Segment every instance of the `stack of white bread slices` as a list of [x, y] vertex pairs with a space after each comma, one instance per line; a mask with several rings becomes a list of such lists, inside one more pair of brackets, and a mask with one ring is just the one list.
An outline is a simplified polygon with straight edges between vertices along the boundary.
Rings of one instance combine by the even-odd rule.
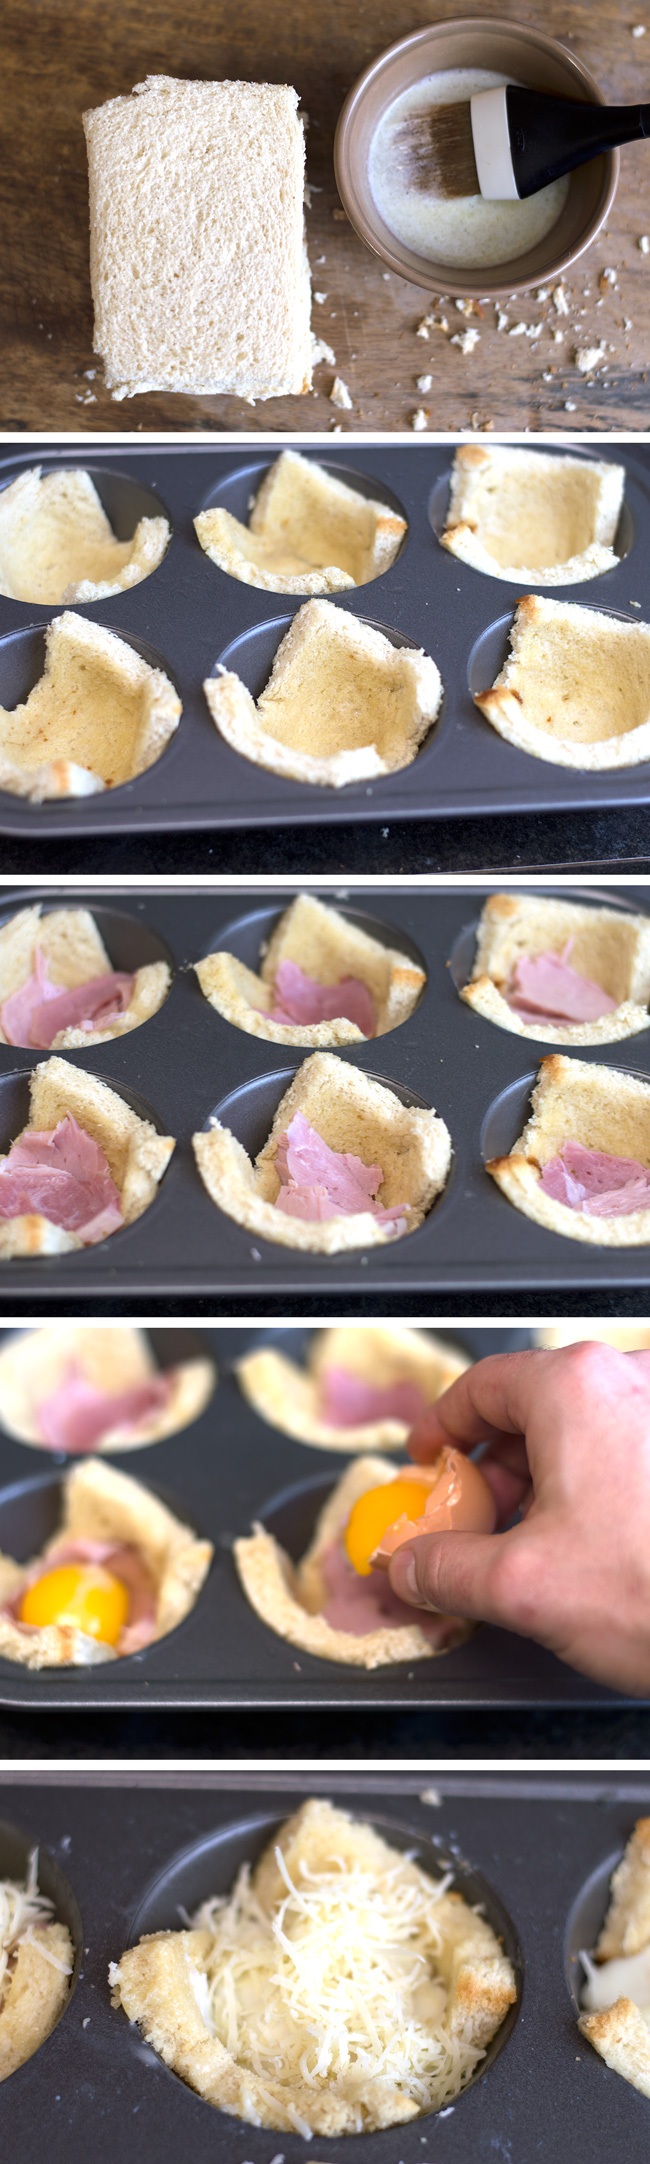
[[91, 277], [95, 310], [95, 347], [104, 360], [106, 384], [116, 400], [153, 390], [205, 394], [230, 393], [247, 401], [309, 391], [311, 383], [310, 282], [304, 239], [304, 136], [296, 92], [291, 86], [251, 82], [187, 81], [160, 75], [84, 114], [89, 164]]

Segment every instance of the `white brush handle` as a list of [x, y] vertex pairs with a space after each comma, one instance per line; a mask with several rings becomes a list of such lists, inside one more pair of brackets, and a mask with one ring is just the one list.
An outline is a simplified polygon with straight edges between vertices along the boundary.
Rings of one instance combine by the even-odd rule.
[[480, 193], [487, 200], [519, 200], [511, 152], [506, 97], [507, 84], [474, 95], [470, 100], [471, 126]]

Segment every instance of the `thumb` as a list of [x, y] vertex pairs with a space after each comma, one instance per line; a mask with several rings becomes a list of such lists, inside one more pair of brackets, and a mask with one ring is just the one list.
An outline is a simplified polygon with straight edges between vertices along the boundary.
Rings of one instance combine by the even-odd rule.
[[504, 1551], [509, 1545], [509, 1535], [446, 1532], [416, 1539], [399, 1548], [392, 1557], [389, 1568], [390, 1582], [396, 1594], [409, 1605], [474, 1620], [488, 1622], [511, 1628], [513, 1624], [504, 1592]]

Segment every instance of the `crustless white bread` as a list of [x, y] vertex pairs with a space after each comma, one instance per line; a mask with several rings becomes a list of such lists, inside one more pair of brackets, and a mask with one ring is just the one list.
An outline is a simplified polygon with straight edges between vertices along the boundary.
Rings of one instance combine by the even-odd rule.
[[311, 383], [310, 291], [303, 218], [304, 138], [296, 91], [290, 86], [238, 81], [190, 81], [151, 75], [131, 91], [83, 114], [89, 162], [91, 277], [95, 310], [95, 347], [103, 359], [107, 386], [117, 400], [155, 389], [200, 394], [232, 394], [249, 401], [308, 391]]

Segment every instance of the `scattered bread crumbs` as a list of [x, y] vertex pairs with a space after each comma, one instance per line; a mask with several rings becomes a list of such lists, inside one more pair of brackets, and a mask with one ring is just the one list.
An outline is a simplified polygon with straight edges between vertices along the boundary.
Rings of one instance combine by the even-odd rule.
[[565, 333], [558, 327], [553, 332], [553, 343], [558, 345], [564, 342]]
[[427, 429], [428, 423], [428, 415], [424, 408], [419, 408], [413, 412], [410, 423], [411, 427], [414, 432], [421, 432]]
[[573, 356], [573, 361], [580, 373], [586, 375], [592, 372], [604, 359], [607, 349], [606, 343], [602, 342], [597, 346], [582, 348], [575, 348]]
[[569, 304], [564, 286], [560, 283], [553, 290], [553, 303], [557, 313], [564, 316], [569, 315]]
[[315, 291], [313, 297], [316, 304], [323, 305], [328, 297], [327, 293]]
[[633, 38], [642, 38], [646, 33], [646, 25], [638, 24], [632, 27], [631, 34]]
[[464, 356], [472, 352], [480, 339], [480, 332], [473, 328], [461, 334], [454, 334], [450, 341], [451, 345], [459, 347]]
[[603, 293], [610, 287], [615, 287], [617, 284], [617, 272], [615, 268], [611, 267], [606, 267], [602, 271], [599, 277], [599, 291]]
[[568, 412], [574, 412], [577, 410], [575, 401], [567, 400], [564, 403], [564, 409]]
[[416, 379], [416, 388], [424, 395], [432, 389], [433, 378], [431, 374], [423, 374]]
[[347, 386], [341, 378], [337, 375], [334, 379], [329, 395], [330, 402], [342, 409], [352, 409], [353, 401]]
[[650, 236], [643, 234], [637, 239], [637, 246], [639, 250], [643, 255], [647, 255], [650, 251]]
[[499, 308], [498, 304], [495, 304], [496, 308], [496, 325], [497, 331], [501, 332], [506, 330], [509, 324], [509, 318], [507, 314]]

